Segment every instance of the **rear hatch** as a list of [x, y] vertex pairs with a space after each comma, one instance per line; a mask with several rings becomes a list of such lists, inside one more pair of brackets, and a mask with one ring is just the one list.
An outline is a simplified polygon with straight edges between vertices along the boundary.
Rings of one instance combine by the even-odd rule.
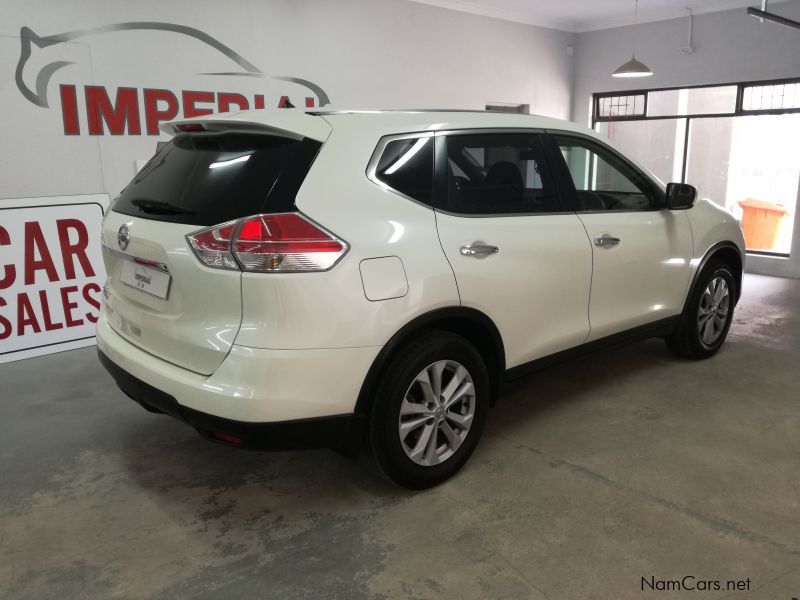
[[105, 294], [109, 325], [131, 343], [156, 356], [187, 369], [211, 375], [227, 355], [240, 328], [242, 316], [241, 271], [214, 268], [201, 263], [185, 237], [193, 232], [262, 212], [286, 212], [294, 210], [294, 198], [321, 145], [320, 141], [279, 130], [227, 128], [216, 122], [206, 130], [200, 125], [185, 126], [190, 133], [180, 133], [152, 159], [113, 202], [104, 222], [102, 236], [108, 281]]

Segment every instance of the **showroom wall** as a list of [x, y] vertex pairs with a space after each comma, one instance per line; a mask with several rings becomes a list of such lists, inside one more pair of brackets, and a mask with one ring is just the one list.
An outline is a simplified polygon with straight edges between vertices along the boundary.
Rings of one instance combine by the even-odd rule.
[[[184, 0], [170, 2], [101, 0], [31, 2], [15, 0], [5, 4], [0, 33], [0, 103], [9, 116], [0, 120], [0, 136], [14, 142], [0, 160], [0, 199], [105, 192], [113, 197], [135, 173], [136, 161], [146, 160], [155, 150], [160, 119], [241, 106], [273, 108], [290, 101], [294, 106], [317, 105], [327, 97], [334, 106], [379, 107], [413, 106], [479, 108], [492, 101], [530, 104], [532, 112], [568, 118], [572, 80], [572, 61], [566, 47], [575, 42], [572, 34], [451, 11], [404, 0], [237, 0], [226, 3]], [[226, 18], [218, 18], [223, 5], [227, 11]]]
[[[688, 19], [683, 18], [640, 24], [636, 30], [636, 55], [655, 72], [653, 76], [641, 79], [617, 79], [610, 76], [614, 69], [631, 57], [632, 27], [623, 27], [578, 34], [576, 40], [573, 94], [571, 118], [577, 122], [589, 124], [592, 93], [701, 84], [736, 82], [800, 77], [800, 31], [768, 22], [762, 23], [746, 14], [746, 9], [741, 9], [697, 15], [694, 19], [694, 54], [684, 54], [678, 49], [687, 45]], [[791, 258], [787, 259], [748, 255], [748, 271], [781, 276], [800, 277], [800, 219], [795, 219]], [[800, 21], [800, 0], [785, 2], [769, 2], [769, 11]]]
[[[636, 56], [655, 71], [653, 76], [640, 79], [611, 78], [611, 73], [631, 56], [633, 35], [632, 27], [622, 27], [578, 34], [576, 40], [573, 96], [571, 117], [577, 122], [589, 123], [591, 93], [641, 88], [652, 88], [798, 77], [800, 73], [800, 32], [774, 23], [762, 23], [746, 14], [745, 7], [733, 10], [703, 14], [694, 17], [694, 54], [683, 54], [679, 49], [687, 45], [688, 18], [675, 19], [639, 24], [636, 29]], [[769, 2], [770, 11], [800, 21], [800, 0], [786, 2]]]

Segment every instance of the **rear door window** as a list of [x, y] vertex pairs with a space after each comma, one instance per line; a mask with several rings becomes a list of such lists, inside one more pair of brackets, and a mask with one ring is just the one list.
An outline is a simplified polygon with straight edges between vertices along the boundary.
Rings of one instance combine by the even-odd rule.
[[495, 215], [548, 213], [561, 211], [559, 199], [546, 167], [542, 147], [537, 133], [481, 133], [446, 136], [447, 173], [447, 190], [444, 210], [459, 214]]
[[263, 135], [223, 133], [219, 134], [186, 134], [177, 136], [150, 160], [115, 200], [111, 207], [116, 212], [154, 220], [208, 226], [263, 212], [285, 212], [294, 210], [294, 199], [322, 143], [307, 138], [302, 140]]

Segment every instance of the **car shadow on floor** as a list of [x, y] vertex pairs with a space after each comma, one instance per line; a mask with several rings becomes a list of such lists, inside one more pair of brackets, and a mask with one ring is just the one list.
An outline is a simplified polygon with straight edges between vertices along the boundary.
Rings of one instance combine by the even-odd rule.
[[157, 502], [180, 510], [181, 506], [194, 506], [197, 514], [204, 514], [206, 507], [257, 496], [267, 504], [279, 504], [281, 515], [294, 515], [324, 513], [339, 500], [368, 497], [377, 505], [396, 502], [414, 495], [411, 491], [396, 486], [382, 476], [365, 453], [354, 461], [330, 449], [264, 452], [244, 450], [211, 441], [203, 437], [192, 428], [168, 416], [145, 413], [135, 405], [131, 408], [142, 413], [134, 422], [126, 426], [120, 456], [132, 483]]
[[[300, 488], [309, 503], [294, 508], [313, 511], [317, 508], [314, 496], [328, 497], [351, 493], [365, 493], [372, 497], [389, 501], [414, 494], [395, 486], [383, 478], [364, 453], [358, 460], [350, 460], [331, 450], [315, 450], [280, 452], [253, 452], [224, 446], [202, 438], [192, 429], [170, 417], [143, 413], [125, 425], [121, 451], [128, 472], [138, 485], [158, 494], [183, 498], [193, 490], [201, 494], [216, 490], [231, 490], [257, 485], [269, 492], [280, 495], [291, 494]], [[650, 340], [632, 346], [603, 351], [528, 375], [507, 385], [495, 408], [489, 412], [488, 430], [505, 437], [512, 436], [547, 417], [548, 412], [572, 403], [602, 402], [602, 397], [593, 397], [592, 390], [619, 386], [649, 370], [656, 371], [682, 361], [674, 357], [660, 340]], [[497, 419], [499, 409], [508, 402], [523, 409], [515, 411], [513, 419]]]
[[506, 383], [496, 405], [511, 402], [525, 406], [531, 418], [541, 417], [552, 408], [575, 402], [593, 402], [592, 391], [624, 386], [647, 372], [656, 374], [682, 363], [687, 364], [693, 362], [676, 357], [661, 339], [650, 339], [635, 344], [600, 350], [538, 371]]

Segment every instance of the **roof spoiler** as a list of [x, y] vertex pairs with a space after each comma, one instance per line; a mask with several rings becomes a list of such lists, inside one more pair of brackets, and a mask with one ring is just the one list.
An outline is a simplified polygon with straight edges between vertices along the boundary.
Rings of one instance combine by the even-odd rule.
[[167, 134], [172, 135], [183, 132], [200, 131], [218, 132], [229, 131], [275, 135], [296, 139], [311, 138], [324, 143], [332, 129], [325, 119], [299, 111], [287, 109], [243, 111], [233, 113], [225, 113], [171, 121], [160, 124], [160, 129]]

